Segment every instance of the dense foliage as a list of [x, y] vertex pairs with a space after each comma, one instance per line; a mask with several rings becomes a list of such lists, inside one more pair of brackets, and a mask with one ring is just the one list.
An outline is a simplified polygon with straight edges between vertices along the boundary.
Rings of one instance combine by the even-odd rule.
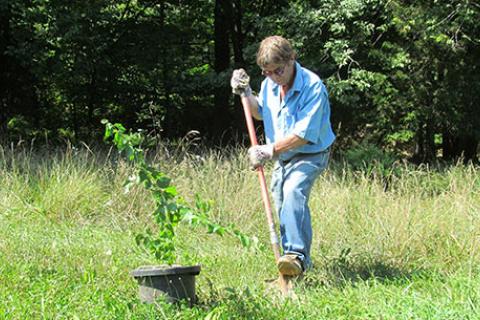
[[350, 147], [352, 141], [371, 144], [420, 161], [429, 161], [438, 157], [475, 159], [480, 138], [480, 115], [478, 111], [480, 86], [480, 4], [471, 0], [430, 1], [374, 0], [245, 1], [239, 0], [117, 0], [76, 1], [54, 0], [0, 0], [0, 130], [7, 139], [25, 139], [34, 137], [63, 138], [79, 141], [101, 136], [100, 119], [107, 117], [134, 127], [146, 129], [158, 137], [180, 137], [193, 128], [205, 136], [226, 142], [244, 133], [244, 124], [238, 100], [231, 95], [227, 80], [233, 69], [242, 66], [251, 74], [254, 88], [258, 88], [261, 78], [254, 56], [259, 41], [267, 35], [282, 34], [293, 41], [301, 63], [320, 74], [330, 91], [334, 124], [339, 148]]

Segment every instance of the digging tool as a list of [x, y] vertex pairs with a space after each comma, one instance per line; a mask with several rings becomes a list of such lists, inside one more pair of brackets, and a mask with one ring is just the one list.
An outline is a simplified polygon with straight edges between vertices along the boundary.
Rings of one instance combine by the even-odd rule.
[[[276, 264], [280, 258], [280, 252], [279, 241], [276, 232], [275, 224], [273, 219], [272, 210], [269, 198], [268, 191], [263, 166], [256, 167], [261, 188], [261, 193], [270, 234], [271, 243], [275, 258]], [[258, 145], [257, 137], [255, 132], [254, 125], [250, 109], [250, 102], [248, 98], [242, 96], [241, 100], [244, 111], [250, 141], [252, 146]], [[280, 273], [279, 274], [279, 282], [282, 293], [285, 296], [289, 295], [289, 278]]]

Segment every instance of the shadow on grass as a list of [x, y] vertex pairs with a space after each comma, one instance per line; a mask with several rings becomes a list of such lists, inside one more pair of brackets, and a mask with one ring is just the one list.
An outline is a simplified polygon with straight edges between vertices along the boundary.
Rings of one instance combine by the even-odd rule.
[[[336, 288], [341, 290], [345, 287], [355, 286], [370, 280], [395, 285], [403, 282], [407, 283], [413, 281], [414, 278], [432, 276], [431, 271], [418, 269], [410, 270], [389, 264], [380, 258], [375, 259], [358, 256], [348, 256], [348, 258], [340, 257], [324, 259], [322, 263], [317, 263], [315, 268], [306, 273], [304, 277], [295, 281], [293, 286], [295, 294], [299, 295], [293, 299], [284, 299], [278, 287], [263, 290], [260, 286], [252, 288], [246, 287], [219, 287], [208, 279], [197, 304], [190, 308], [185, 304], [176, 309], [185, 319], [196, 318], [221, 319], [278, 319], [303, 318], [302, 311], [306, 317], [313, 312], [311, 307], [295, 309], [304, 301], [303, 297], [313, 290], [329, 288]], [[175, 308], [171, 307], [169, 312], [174, 312]]]
[[396, 282], [409, 282], [415, 277], [424, 276], [428, 276], [429, 271], [424, 269], [414, 269], [403, 266], [399, 266], [384, 261], [379, 258], [357, 257], [352, 257], [347, 254], [342, 254], [338, 257], [324, 260], [323, 264], [318, 264], [304, 275], [301, 279], [297, 280], [298, 285], [307, 289], [311, 289], [324, 286], [342, 288], [348, 285], [353, 285], [370, 280], [374, 280], [381, 283]]
[[[402, 283], [408, 283], [416, 279], [443, 276], [436, 271], [424, 269], [413, 269], [402, 265], [396, 266], [381, 257], [373, 257], [358, 255], [354, 256], [347, 252], [342, 252], [339, 256], [331, 258], [324, 258], [322, 262], [318, 261], [313, 269], [309, 271], [300, 279], [295, 280], [293, 287], [297, 298], [287, 300], [282, 296], [277, 283], [270, 288], [260, 286], [251, 288], [247, 287], [220, 287], [209, 279], [201, 292], [198, 303], [191, 308], [185, 305], [179, 309], [185, 317], [217, 319], [234, 319], [276, 319], [289, 318], [294, 314], [298, 317], [298, 310], [292, 312], [292, 306], [296, 306], [303, 301], [303, 297], [312, 290], [330, 288], [342, 289], [348, 287], [360, 285], [365, 282], [372, 281], [396, 286]], [[308, 308], [304, 312], [310, 312]]]

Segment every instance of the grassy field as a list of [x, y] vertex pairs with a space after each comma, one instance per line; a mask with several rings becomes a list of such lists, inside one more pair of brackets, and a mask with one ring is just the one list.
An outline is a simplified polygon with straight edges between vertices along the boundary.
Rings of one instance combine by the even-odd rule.
[[405, 167], [390, 181], [385, 191], [384, 181], [333, 163], [328, 173], [321, 177], [312, 191], [311, 204], [314, 228], [313, 259], [315, 267], [296, 287], [297, 300], [283, 300], [270, 290], [266, 281], [277, 276], [269, 243], [256, 174], [249, 170], [242, 154], [233, 149], [222, 152], [210, 152], [202, 157], [177, 152], [172, 156], [160, 151], [154, 161], [172, 177], [181, 194], [191, 201], [196, 193], [215, 202], [212, 218], [224, 224], [233, 223], [246, 234], [260, 238], [258, 247], [243, 248], [235, 238], [207, 234], [202, 228], [181, 227], [178, 240], [180, 262], [185, 264], [200, 263], [203, 269], [197, 280], [198, 305], [192, 308], [161, 302], [150, 306], [138, 301], [136, 283], [128, 273], [137, 266], [154, 263], [150, 256], [135, 245], [135, 234], [151, 223], [149, 212], [153, 204], [141, 188], [124, 195], [122, 184], [132, 170], [112, 154], [72, 148], [47, 152], [5, 147], [0, 150], [0, 319], [476, 319], [480, 319], [480, 179], [477, 167], [460, 165], [439, 169]]

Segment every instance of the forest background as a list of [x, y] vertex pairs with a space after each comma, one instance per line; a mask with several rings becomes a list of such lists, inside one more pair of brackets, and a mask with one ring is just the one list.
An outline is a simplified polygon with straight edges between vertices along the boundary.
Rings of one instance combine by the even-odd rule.
[[375, 147], [400, 157], [420, 162], [430, 162], [437, 159], [452, 160], [476, 160], [480, 136], [480, 115], [478, 111], [480, 86], [480, 6], [477, 1], [323, 0], [296, 1], [274, 0], [245, 1], [239, 0], [156, 0], [98, 0], [78, 1], [56, 0], [0, 0], [0, 134], [3, 141], [70, 141], [74, 143], [98, 141], [102, 135], [101, 118], [123, 123], [128, 127], [145, 130], [158, 139], [181, 138], [192, 130], [198, 130], [205, 140], [220, 145], [244, 141], [246, 132], [240, 101], [230, 93], [229, 79], [233, 69], [243, 67], [250, 73], [254, 90], [258, 90], [262, 76], [255, 62], [255, 53], [261, 40], [268, 35], [279, 34], [291, 40], [297, 51], [300, 63], [319, 74], [326, 84], [330, 94], [334, 129], [338, 137], [336, 150], [345, 150], [357, 144]]

